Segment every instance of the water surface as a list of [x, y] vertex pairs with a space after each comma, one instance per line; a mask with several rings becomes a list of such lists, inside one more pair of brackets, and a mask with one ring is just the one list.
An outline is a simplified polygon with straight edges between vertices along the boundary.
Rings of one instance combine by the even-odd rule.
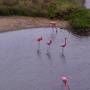
[[90, 9], [90, 0], [85, 0], [85, 7], [89, 9]]
[[[59, 29], [57, 35], [56, 32], [49, 28], [34, 28], [32, 29], [24, 30], [20, 31], [16, 31], [4, 33], [0, 33], [0, 90], [64, 90], [63, 86], [62, 85], [61, 76], [65, 75], [65, 76], [69, 77], [69, 82], [71, 90], [90, 90], [90, 37], [79, 38], [75, 36], [63, 29]], [[49, 52], [47, 55], [47, 48], [48, 50], [46, 43], [50, 37], [51, 38], [54, 40], [49, 50]], [[41, 36], [42, 35], [44, 39], [41, 44], [40, 48], [38, 48], [37, 40], [36, 42], [37, 37]], [[59, 46], [62, 45], [64, 42], [64, 38], [67, 37], [67, 46], [64, 51], [62, 54], [62, 48]], [[36, 51], [39, 49], [39, 52]]]

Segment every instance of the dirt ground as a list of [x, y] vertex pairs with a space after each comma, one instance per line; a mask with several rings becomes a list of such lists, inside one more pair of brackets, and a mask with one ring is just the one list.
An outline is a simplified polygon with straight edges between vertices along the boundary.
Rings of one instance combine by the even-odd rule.
[[[38, 27], [45, 27], [49, 26], [49, 22], [53, 21], [45, 18], [38, 17], [40, 18], [36, 17], [31, 17], [17, 16], [12, 16], [8, 17], [4, 16], [6, 17], [0, 17], [0, 32], [11, 31], [23, 29], [27, 28]], [[56, 25], [62, 28], [68, 28], [69, 27], [69, 23], [67, 21], [53, 20], [54, 21], [58, 24]]]

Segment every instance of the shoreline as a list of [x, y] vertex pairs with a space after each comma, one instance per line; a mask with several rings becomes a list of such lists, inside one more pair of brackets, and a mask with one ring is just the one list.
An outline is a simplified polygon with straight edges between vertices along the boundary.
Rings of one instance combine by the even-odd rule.
[[51, 20], [46, 18], [38, 17], [33, 17], [19, 16], [0, 16], [0, 32], [15, 31], [21, 30], [24, 29], [34, 28], [45, 27], [49, 27], [49, 22], [53, 21], [57, 23], [57, 27], [68, 29], [70, 28], [70, 25], [68, 21], [66, 21], [60, 20], [62, 21], [58, 20]]

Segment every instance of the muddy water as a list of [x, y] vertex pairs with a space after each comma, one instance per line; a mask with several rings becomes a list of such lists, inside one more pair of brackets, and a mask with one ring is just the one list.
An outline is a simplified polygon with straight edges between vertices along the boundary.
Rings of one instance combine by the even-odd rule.
[[[0, 90], [65, 90], [64, 86], [62, 84], [61, 77], [64, 75], [68, 77], [69, 79], [69, 83], [71, 90], [90, 90], [90, 37], [87, 37], [79, 38], [66, 31], [67, 30], [60, 29], [57, 34], [49, 28], [34, 28], [26, 30], [18, 31], [4, 33], [0, 33]], [[40, 49], [39, 47], [38, 49], [38, 45], [36, 41], [36, 38], [42, 35], [44, 39], [41, 44]], [[53, 42], [51, 46], [48, 51], [48, 55], [47, 52], [47, 48], [48, 50], [46, 43], [48, 40], [48, 38], [53, 38]], [[67, 46], [64, 50], [64, 52], [62, 52], [62, 48], [59, 46], [62, 45], [64, 42], [64, 37], [67, 37]], [[40, 52], [36, 51], [39, 49], [39, 51]]]

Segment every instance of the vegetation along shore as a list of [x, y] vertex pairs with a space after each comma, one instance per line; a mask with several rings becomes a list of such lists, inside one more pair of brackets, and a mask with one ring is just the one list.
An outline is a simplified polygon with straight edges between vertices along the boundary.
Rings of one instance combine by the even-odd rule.
[[4, 17], [0, 17], [0, 32], [13, 31], [18, 30], [31, 28], [36, 27], [36, 28], [41, 27], [48, 27], [49, 26], [49, 22], [53, 21], [56, 22], [58, 27], [68, 29], [69, 26], [70, 28], [69, 24], [70, 25], [68, 22], [68, 21], [61, 20], [63, 21], [57, 20], [53, 20], [45, 18], [39, 17], [34, 17], [20, 16], [2, 16]]
[[[2, 22], [2, 20], [5, 20], [6, 19], [5, 24], [6, 22], [9, 23], [10, 21], [9, 20], [10, 20], [10, 17], [13, 17], [14, 19], [11, 20], [14, 20], [13, 22], [16, 22], [17, 20], [18, 24], [17, 25], [15, 24], [15, 25], [13, 25], [11, 24], [11, 27], [10, 28], [8, 27], [8, 24], [7, 26], [8, 28], [7, 29], [9, 30], [12, 27], [12, 29], [15, 29], [15, 28], [18, 29], [18, 28], [25, 28], [25, 27], [28, 27], [29, 24], [32, 24], [29, 27], [33, 26], [34, 27], [35, 26], [35, 23], [30, 23], [32, 21], [32, 18], [31, 18], [31, 21], [29, 21], [30, 19], [27, 21], [27, 18], [26, 21], [25, 20], [23, 21], [23, 19], [22, 16], [25, 16], [26, 19], [26, 16], [29, 16], [27, 17], [28, 18], [29, 17], [30, 18], [30, 17], [33, 17], [33, 18], [38, 17], [39, 18], [40, 17], [40, 19], [38, 19], [40, 21], [41, 18], [41, 21], [42, 21], [42, 18], [41, 17], [43, 17], [44, 20], [45, 20], [43, 23], [43, 25], [41, 25], [42, 24], [42, 22], [40, 23], [40, 25], [38, 25], [38, 26], [43, 26], [45, 22], [45, 25], [46, 25], [46, 20], [47, 20], [47, 22], [51, 19], [51, 20], [57, 20], [57, 21], [61, 22], [60, 26], [62, 26], [62, 22], [66, 24], [63, 24], [63, 27], [65, 27], [66, 28], [67, 26], [71, 28], [71, 31], [73, 31], [78, 33], [82, 33], [83, 32], [83, 33], [86, 33], [87, 32], [90, 33], [90, 9], [87, 9], [84, 7], [84, 2], [85, 0], [78, 0], [78, 3], [77, 0], [0, 0], [0, 15], [1, 15], [0, 20]], [[21, 18], [19, 20], [16, 18], [17, 16], [20, 17], [21, 16]], [[25, 25], [24, 26], [20, 24], [22, 22], [22, 23], [25, 23]], [[3, 28], [3, 27], [0, 27], [0, 31], [3, 31], [3, 29], [1, 30], [1, 28]], [[36, 19], [36, 21], [35, 21], [35, 19], [33, 19], [34, 20], [34, 22], [36, 22], [38, 20]], [[66, 22], [68, 22], [68, 26]], [[9, 16], [9, 19], [8, 18], [7, 16]], [[47, 18], [47, 19], [44, 19], [44, 18]], [[37, 24], [36, 24], [36, 27], [37, 27]], [[26, 22], [28, 22], [27, 24]], [[13, 28], [13, 26], [15, 27]], [[3, 19], [2, 16], [3, 16]], [[7, 19], [8, 19], [8, 22]], [[7, 19], [6, 18], [7, 17]], [[1, 26], [3, 26], [1, 25]], [[17, 27], [19, 27], [17, 28]], [[6, 17], [5, 16], [6, 16]], [[14, 17], [13, 17], [14, 16]], [[16, 16], [16, 17], [15, 17]], [[5, 19], [4, 18], [5, 18]], [[15, 20], [16, 19], [16, 20]], [[22, 19], [22, 20], [21, 19]], [[21, 20], [21, 21], [20, 20]], [[19, 22], [18, 22], [19, 21]], [[64, 21], [64, 22], [63, 21]], [[20, 25], [19, 25], [20, 24]], [[16, 25], [16, 26], [15, 25]], [[21, 25], [21, 26], [20, 25]], [[8, 29], [9, 28], [9, 29]], [[7, 30], [6, 30], [7, 31]]]

